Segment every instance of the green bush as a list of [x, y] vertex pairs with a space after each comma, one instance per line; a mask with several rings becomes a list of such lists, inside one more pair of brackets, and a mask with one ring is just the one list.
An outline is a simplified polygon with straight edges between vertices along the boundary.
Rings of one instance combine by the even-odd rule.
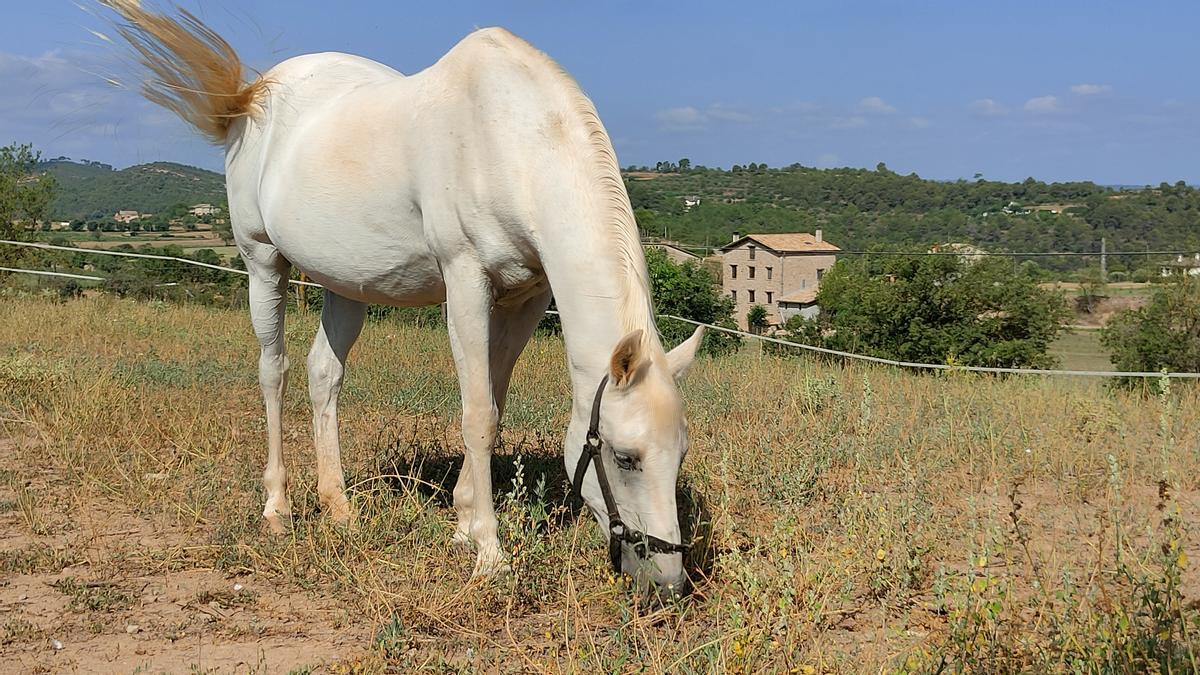
[[835, 349], [907, 361], [993, 367], [1049, 367], [1055, 361], [1046, 351], [1069, 314], [1061, 295], [1039, 288], [1035, 277], [1006, 261], [992, 258], [970, 263], [957, 256], [891, 256], [839, 261], [824, 278], [816, 299], [822, 311], [814, 321], [794, 318], [784, 327], [796, 340]]
[[1151, 371], [1166, 370], [1184, 372], [1200, 372], [1200, 279], [1193, 277], [1180, 277], [1156, 289], [1148, 305], [1139, 309], [1127, 310], [1114, 316], [1101, 333], [1101, 342], [1109, 350], [1113, 364], [1120, 371]]

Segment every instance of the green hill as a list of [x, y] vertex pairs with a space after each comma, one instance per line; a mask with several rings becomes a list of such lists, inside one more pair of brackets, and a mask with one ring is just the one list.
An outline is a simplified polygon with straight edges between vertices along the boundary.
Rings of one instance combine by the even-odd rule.
[[[935, 181], [893, 172], [882, 164], [874, 170], [846, 168], [818, 169], [796, 165], [777, 169], [755, 164], [725, 170], [686, 166], [682, 166], [662, 162], [656, 169], [629, 167], [624, 178], [643, 233], [697, 245], [722, 246], [734, 233], [824, 230], [826, 239], [846, 250], [921, 248], [940, 243], [968, 243], [993, 251], [1099, 251], [1101, 238], [1107, 239], [1108, 251], [1200, 250], [1200, 190], [1181, 182], [1144, 188], [1117, 190], [1089, 182], [1045, 183], [1031, 178], [1015, 183], [985, 180]], [[1151, 266], [1163, 256], [1110, 257], [1109, 270], [1122, 271]], [[1064, 270], [1099, 264], [1092, 258], [1041, 258], [1036, 261], [1045, 268]]]
[[141, 212], [160, 213], [179, 203], [191, 204], [204, 202], [218, 204], [226, 202], [224, 176], [218, 173], [180, 164], [161, 162], [134, 166], [119, 170], [102, 163], [59, 158], [40, 164], [40, 169], [54, 176], [58, 184], [57, 194], [50, 207], [50, 217], [55, 220], [82, 218], [94, 213], [110, 216], [118, 210], [136, 210]]

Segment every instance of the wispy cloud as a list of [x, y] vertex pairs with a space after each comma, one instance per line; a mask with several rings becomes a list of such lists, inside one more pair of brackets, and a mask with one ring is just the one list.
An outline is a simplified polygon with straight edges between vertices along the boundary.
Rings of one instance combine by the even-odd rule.
[[692, 106], [681, 106], [658, 111], [655, 116], [661, 130], [671, 132], [687, 132], [703, 130], [713, 122], [744, 124], [752, 123], [756, 119], [754, 115], [740, 108], [720, 103], [714, 103], [702, 109]]
[[661, 130], [671, 132], [685, 132], [702, 130], [707, 125], [707, 119], [697, 108], [690, 106], [685, 106], [666, 109], [655, 113], [655, 118], [658, 122]]
[[1093, 84], [1085, 83], [1071, 86], [1070, 91], [1076, 95], [1085, 96], [1092, 96], [1112, 93], [1113, 87], [1107, 84]]
[[750, 123], [756, 120], [754, 115], [742, 109], [720, 103], [708, 106], [704, 112], [707, 117], [713, 120], [738, 123]]
[[867, 121], [865, 117], [858, 115], [844, 117], [835, 117], [830, 120], [828, 124], [829, 128], [839, 130], [860, 128], [867, 125]]
[[1029, 113], [1040, 114], [1059, 112], [1061, 109], [1058, 97], [1050, 95], [1031, 98], [1024, 103], [1024, 110]]
[[913, 128], [920, 129], [924, 129], [931, 126], [931, 122], [928, 118], [917, 116], [909, 118], [908, 122]]
[[858, 112], [872, 114], [890, 114], [896, 112], [896, 108], [877, 96], [869, 96], [860, 100], [857, 106]]
[[1008, 109], [991, 98], [983, 98], [971, 102], [968, 107], [970, 111], [978, 115], [985, 116], [1000, 116], [1008, 113]]

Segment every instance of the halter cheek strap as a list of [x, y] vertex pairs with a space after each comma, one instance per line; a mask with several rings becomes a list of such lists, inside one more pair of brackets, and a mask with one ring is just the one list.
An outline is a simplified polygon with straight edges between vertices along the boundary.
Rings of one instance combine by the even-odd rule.
[[621, 570], [621, 542], [630, 544], [638, 558], [646, 559], [653, 553], [670, 554], [687, 552], [688, 546], [684, 544], [671, 543], [638, 530], [628, 528], [621, 518], [602, 459], [603, 443], [599, 433], [600, 411], [603, 394], [609, 379], [606, 374], [597, 388], [591, 412], [590, 423], [580, 457], [576, 465], [571, 485], [570, 500], [578, 505], [582, 504], [581, 494], [582, 486], [589, 465], [594, 464], [609, 523], [609, 558], [613, 571], [619, 574]]

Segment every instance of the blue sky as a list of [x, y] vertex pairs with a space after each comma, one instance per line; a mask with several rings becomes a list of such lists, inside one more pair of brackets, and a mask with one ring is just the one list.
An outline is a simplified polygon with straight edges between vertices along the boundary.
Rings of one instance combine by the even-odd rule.
[[[328, 50], [354, 52], [411, 73], [428, 65], [476, 26], [503, 25], [562, 62], [593, 98], [612, 136], [622, 165], [690, 158], [694, 164], [721, 166], [747, 162], [872, 167], [882, 161], [894, 170], [938, 179], [969, 178], [978, 172], [995, 179], [1093, 180], [1104, 183], [1200, 182], [1200, 2], [967, 1], [663, 2], [400, 2], [392, 0], [182, 0], [237, 47], [247, 62], [262, 70], [291, 55]], [[133, 81], [118, 52], [88, 33], [106, 26], [68, 0], [6, 3], [0, 23], [0, 142], [33, 142], [45, 155], [95, 159], [119, 166], [166, 159], [220, 169], [222, 155], [171, 117], [137, 98], [135, 87], [113, 88], [101, 76]]]

